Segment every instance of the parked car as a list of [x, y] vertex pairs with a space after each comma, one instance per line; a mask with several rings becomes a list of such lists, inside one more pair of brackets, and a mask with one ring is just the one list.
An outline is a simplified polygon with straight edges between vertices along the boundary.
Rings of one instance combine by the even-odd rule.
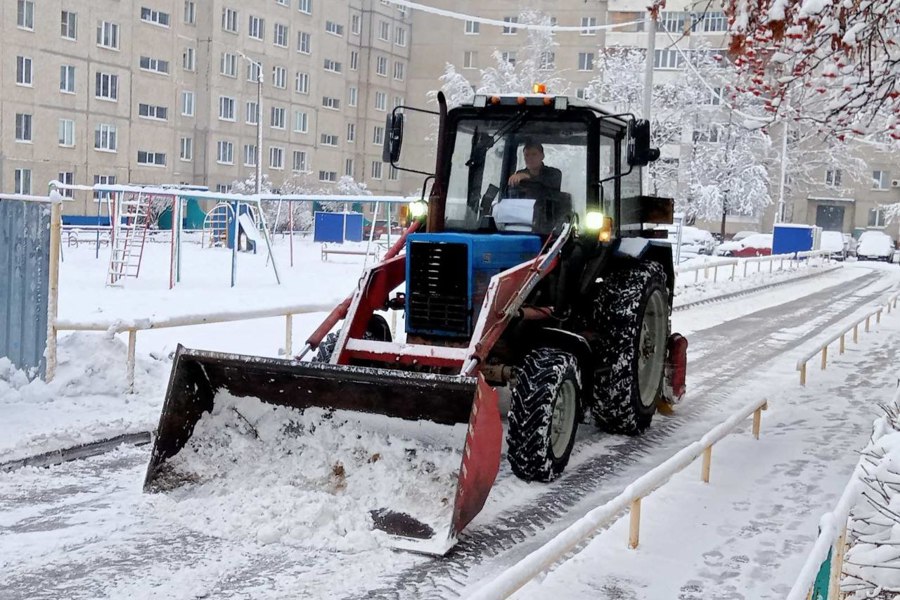
[[[716, 244], [715, 240], [711, 232], [691, 226], [682, 226], [681, 231], [681, 254], [704, 254], [708, 255], [712, 254]], [[667, 241], [671, 243], [674, 247], [678, 240], [678, 225], [669, 225], [665, 227], [668, 231]]]
[[[374, 238], [377, 239], [387, 235], [388, 231], [387, 224], [387, 220], [376, 220], [373, 225], [374, 233]], [[391, 221], [391, 230], [390, 232], [392, 236], [398, 236], [403, 233], [403, 229], [397, 221]]]
[[890, 236], [880, 231], [865, 231], [860, 237], [857, 249], [857, 254], [858, 260], [880, 260], [888, 262], [892, 260], [894, 252], [894, 242]]
[[759, 232], [749, 231], [739, 231], [733, 235], [730, 239], [732, 241], [739, 241], [744, 239], [752, 235], [755, 235]]
[[742, 240], [725, 242], [717, 247], [715, 253], [722, 256], [741, 257], [747, 257], [771, 255], [772, 251], [773, 238], [773, 234], [765, 234], [755, 233], [740, 239]]
[[839, 260], [845, 260], [848, 254], [846, 246], [846, 242], [842, 233], [838, 231], [822, 231], [820, 239], [820, 250], [829, 252], [832, 259]]

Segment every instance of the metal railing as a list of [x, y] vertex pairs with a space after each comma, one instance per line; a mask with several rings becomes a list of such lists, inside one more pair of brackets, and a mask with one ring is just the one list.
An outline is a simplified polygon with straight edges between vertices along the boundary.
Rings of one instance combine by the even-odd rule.
[[623, 511], [630, 509], [629, 548], [638, 548], [641, 511], [641, 500], [666, 483], [670, 478], [690, 465], [698, 457], [703, 456], [701, 477], [704, 482], [709, 483], [713, 445], [733, 432], [748, 416], [753, 415], [753, 435], [758, 440], [761, 421], [761, 411], [766, 409], [768, 403], [764, 399], [750, 403], [704, 435], [701, 439], [689, 445], [664, 462], [630, 484], [617, 496], [605, 504], [592, 510], [551, 540], [502, 573], [492, 581], [477, 589], [467, 597], [471, 600], [499, 600], [508, 598], [529, 582], [537, 577], [599, 530], [615, 521]]
[[746, 279], [751, 264], [757, 264], [756, 273], [762, 272], [762, 264], [769, 263], [768, 273], [774, 273], [774, 262], [779, 262], [778, 270], [783, 271], [785, 260], [791, 270], [798, 268], [804, 259], [819, 258], [830, 259], [830, 251], [817, 250], [784, 254], [742, 258], [727, 258], [720, 260], [716, 260], [688, 266], [677, 266], [675, 270], [676, 276], [694, 272], [694, 283], [699, 283], [701, 271], [704, 281], [709, 280], [711, 272], [713, 282], [717, 282], [719, 278], [719, 269], [731, 269], [727, 280], [734, 280], [740, 267], [742, 275]]
[[817, 355], [821, 354], [821, 370], [826, 370], [828, 362], [828, 349], [831, 344], [838, 342], [838, 350], [841, 355], [845, 353], [846, 347], [846, 337], [852, 332], [853, 343], [859, 343], [859, 328], [864, 325], [865, 332], [870, 332], [871, 321], [874, 317], [876, 323], [880, 323], [881, 317], [883, 312], [891, 313], [895, 309], [900, 298], [900, 291], [888, 298], [884, 305], [874, 309], [854, 322], [845, 329], [835, 334], [797, 360], [796, 369], [800, 374], [800, 384], [805, 386], [807, 379], [807, 363]]

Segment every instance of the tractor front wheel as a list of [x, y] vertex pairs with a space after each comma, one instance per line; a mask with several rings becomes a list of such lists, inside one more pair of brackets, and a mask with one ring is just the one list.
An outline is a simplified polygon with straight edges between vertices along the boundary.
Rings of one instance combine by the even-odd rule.
[[551, 481], [565, 469], [573, 446], [580, 414], [581, 378], [577, 360], [574, 355], [554, 348], [538, 348], [529, 353], [517, 371], [511, 391], [507, 438], [509, 462], [514, 473], [522, 479], [529, 481]]
[[[374, 314], [369, 321], [364, 337], [365, 340], [391, 341], [392, 337], [390, 328], [385, 318], [378, 314]], [[312, 362], [329, 363], [333, 354], [338, 340], [339, 333], [334, 332], [326, 335], [317, 348], [315, 356], [311, 359]]]

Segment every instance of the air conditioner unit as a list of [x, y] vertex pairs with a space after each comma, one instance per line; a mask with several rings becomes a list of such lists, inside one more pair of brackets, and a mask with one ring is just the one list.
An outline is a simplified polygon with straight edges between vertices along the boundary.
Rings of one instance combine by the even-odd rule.
[[894, 188], [900, 188], [900, 179], [895, 179], [891, 181], [891, 187]]

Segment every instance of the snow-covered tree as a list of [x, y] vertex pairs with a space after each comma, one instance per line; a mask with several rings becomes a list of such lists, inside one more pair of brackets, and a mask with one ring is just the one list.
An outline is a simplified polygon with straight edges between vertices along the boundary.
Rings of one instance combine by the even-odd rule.
[[[474, 100], [475, 89], [471, 83], [458, 71], [454, 65], [450, 63], [446, 63], [444, 72], [439, 79], [441, 82], [440, 91], [444, 92], [449, 108], [453, 108], [465, 104], [469, 104]], [[437, 96], [438, 90], [433, 90], [427, 93], [430, 101], [435, 101]]]
[[780, 111], [792, 90], [807, 88], [821, 96], [821, 102], [801, 105], [804, 118], [811, 119], [839, 135], [885, 132], [894, 145], [900, 145], [900, 0], [772, 0], [764, 2], [749, 2], [745, 0], [725, 0], [724, 5], [732, 33], [730, 51], [749, 91], [766, 99], [768, 111], [775, 113]]

